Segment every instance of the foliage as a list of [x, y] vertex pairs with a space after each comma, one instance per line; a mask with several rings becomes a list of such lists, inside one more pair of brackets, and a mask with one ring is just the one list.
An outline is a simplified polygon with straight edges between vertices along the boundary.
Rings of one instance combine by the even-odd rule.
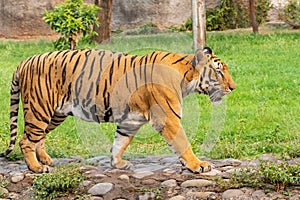
[[278, 164], [267, 161], [261, 162], [259, 175], [262, 177], [262, 181], [265, 183], [269, 183], [275, 186], [275, 190], [278, 191], [281, 189], [283, 189], [288, 186], [295, 185], [299, 185], [300, 183], [300, 164], [294, 165], [290, 165], [290, 164], [286, 162], [282, 162]]
[[281, 13], [281, 18], [287, 22], [287, 23], [291, 25], [295, 28], [300, 28], [300, 5], [298, 1], [296, 0], [291, 0], [285, 7], [282, 14]]
[[[228, 29], [232, 29], [249, 27], [249, 19], [248, 6], [245, 5], [244, 1], [240, 0], [220, 0], [220, 7], [214, 8], [206, 9], [206, 27], [208, 31], [212, 31], [216, 30], [220, 31]], [[258, 24], [260, 24], [266, 21], [267, 17], [268, 10], [271, 8], [270, 4], [270, 0], [258, 0], [256, 7], [256, 17]], [[191, 17], [185, 22], [179, 26], [173, 26], [169, 27], [169, 30], [178, 32], [185, 31], [192, 31], [192, 19]]]
[[6, 194], [3, 192], [1, 188], [4, 188], [8, 185], [8, 181], [4, 179], [0, 179], [0, 198], [6, 198]]
[[268, 15], [268, 10], [269, 12], [270, 8], [272, 8], [270, 0], [258, 0], [256, 3], [256, 19], [258, 24], [260, 24], [264, 23], [267, 19]]
[[98, 25], [97, 12], [100, 9], [96, 6], [91, 4], [89, 5], [83, 3], [83, 0], [67, 0], [60, 4], [56, 5], [54, 10], [46, 10], [45, 12], [44, 21], [54, 30], [64, 36], [55, 42], [55, 48], [60, 49], [72, 48], [73, 50], [76, 46], [76, 40], [81, 34], [85, 37], [90, 37], [97, 33], [92, 30], [92, 26]]
[[233, 173], [230, 177], [231, 183], [231, 187], [244, 187], [246, 186], [251, 187], [255, 187], [270, 188], [270, 184], [274, 190], [279, 191], [284, 189], [288, 186], [299, 185], [300, 183], [300, 164], [292, 165], [286, 162], [275, 163], [268, 161], [261, 161], [258, 169], [247, 168], [243, 168]]
[[[218, 30], [222, 30], [240, 28], [244, 28], [249, 26], [249, 18], [248, 9], [246, 5], [244, 4], [242, 0], [221, 0], [219, 8], [211, 9], [207, 9], [206, 19], [207, 31]], [[256, 7], [256, 17], [259, 24], [263, 23], [266, 19], [268, 11], [270, 8], [270, 0], [258, 0]]]
[[70, 165], [71, 166], [65, 166], [54, 169], [56, 170], [52, 173], [45, 173], [40, 175], [36, 175], [33, 182], [33, 187], [36, 197], [36, 199], [53, 199], [55, 198], [64, 196], [68, 194], [72, 189], [76, 188], [79, 184], [79, 183], [83, 181], [83, 178], [78, 167]]

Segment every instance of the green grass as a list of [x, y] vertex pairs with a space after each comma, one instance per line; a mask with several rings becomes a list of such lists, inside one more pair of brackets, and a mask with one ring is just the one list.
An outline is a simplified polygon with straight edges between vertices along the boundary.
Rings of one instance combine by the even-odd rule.
[[[204, 155], [213, 158], [223, 158], [227, 157], [242, 158], [254, 157], [263, 153], [278, 153], [300, 158], [300, 106], [299, 102], [300, 92], [300, 83], [299, 79], [300, 73], [300, 32], [291, 32], [287, 31], [277, 32], [273, 31], [262, 35], [254, 35], [249, 31], [235, 32], [229, 31], [227, 32], [212, 32], [207, 34], [207, 43], [221, 59], [229, 65], [230, 71], [237, 85], [237, 89], [225, 99], [223, 106], [214, 106], [210, 104], [208, 97], [196, 95], [189, 96], [185, 100], [183, 112], [183, 125], [195, 152], [200, 156]], [[114, 137], [115, 124], [105, 124], [99, 125], [85, 122], [70, 117], [52, 133], [48, 135], [46, 144], [50, 155], [54, 157], [66, 157], [74, 155], [88, 156], [100, 154], [108, 154]], [[9, 138], [9, 91], [12, 73], [20, 61], [31, 55], [54, 50], [50, 41], [14, 41], [0, 40], [0, 111], [0, 150], [3, 151], [8, 146]], [[192, 53], [192, 33], [171, 33], [165, 34], [138, 36], [113, 36], [111, 44], [96, 46], [90, 44], [90, 48], [101, 48], [135, 54], [143, 54], [156, 50], [172, 51], [188, 53]], [[139, 154], [152, 154], [171, 153], [161, 136], [146, 126], [139, 131], [128, 150], [127, 156]], [[19, 136], [22, 131], [23, 123], [21, 116], [19, 122]], [[20, 155], [19, 148], [16, 148], [14, 155]], [[84, 43], [78, 48], [85, 48]], [[205, 145], [201, 146], [204, 140]]]

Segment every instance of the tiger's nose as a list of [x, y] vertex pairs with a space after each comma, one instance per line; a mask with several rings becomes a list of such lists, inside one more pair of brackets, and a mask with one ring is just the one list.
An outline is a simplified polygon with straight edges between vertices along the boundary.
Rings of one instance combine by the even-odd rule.
[[235, 87], [229, 86], [229, 89], [232, 91], [237, 87], [233, 86]]

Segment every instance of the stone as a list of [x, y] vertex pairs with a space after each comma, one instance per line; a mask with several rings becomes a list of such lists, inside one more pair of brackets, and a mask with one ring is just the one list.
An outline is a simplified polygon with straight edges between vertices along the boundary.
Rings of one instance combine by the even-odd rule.
[[87, 171], [84, 173], [82, 174], [85, 176], [91, 178], [103, 178], [108, 177], [101, 172], [102, 171], [96, 170], [90, 170], [92, 171]]
[[132, 175], [132, 177], [136, 178], [137, 179], [141, 179], [148, 176], [155, 174], [154, 173], [150, 171], [140, 171], [142, 172], [138, 172]]
[[163, 170], [163, 174], [166, 176], [169, 176], [176, 173], [176, 171], [168, 168]]
[[118, 179], [123, 180], [127, 182], [129, 182], [130, 179], [128, 175], [124, 174], [123, 174], [119, 176]]
[[20, 194], [14, 192], [10, 192], [8, 195], [8, 198], [11, 199], [21, 199], [20, 196]]
[[213, 182], [205, 179], [192, 179], [194, 180], [190, 180], [184, 181], [181, 185], [181, 187], [185, 188], [192, 187], [203, 187], [210, 186], [214, 184]]
[[83, 200], [103, 200], [103, 198], [102, 197], [92, 196], [90, 197], [88, 197]]
[[211, 176], [216, 176], [222, 173], [221, 172], [221, 171], [214, 169], [211, 170], [211, 171], [203, 173], [201, 173], [201, 175], [206, 176], [213, 177]]
[[88, 190], [88, 194], [90, 194], [96, 196], [101, 196], [106, 194], [112, 190], [114, 185], [111, 183], [99, 183], [93, 186]]
[[141, 200], [150, 200], [155, 199], [156, 196], [154, 192], [146, 192], [145, 194], [141, 195], [140, 194], [138, 199]]
[[157, 181], [153, 179], [145, 179], [147, 180], [142, 180], [142, 184], [145, 185], [153, 185], [157, 183], [159, 181]]
[[204, 200], [210, 199], [210, 200], [218, 198], [216, 197], [216, 193], [212, 192], [188, 192], [186, 195], [188, 199], [198, 199], [196, 200], [200, 199], [198, 200], [203, 199], [203, 200], [206, 199]]
[[163, 165], [148, 163], [150, 164], [143, 165], [145, 164], [142, 164], [135, 166], [136, 170], [135, 168], [134, 173], [142, 172], [147, 171], [151, 171], [151, 172], [163, 169], [164, 167], [165, 169], [165, 166], [161, 166]]
[[21, 181], [25, 178], [25, 175], [22, 173], [16, 173], [18, 174], [13, 174], [11, 178], [11, 182], [16, 183], [20, 182]]
[[10, 192], [5, 188], [4, 188], [0, 187], [0, 194], [4, 194], [5, 196]]
[[161, 186], [169, 188], [172, 187], [176, 187], [177, 185], [177, 181], [175, 179], [172, 179], [164, 181], [161, 183]]
[[236, 199], [236, 198], [241, 196], [244, 195], [244, 192], [238, 189], [228, 189], [230, 190], [226, 190], [222, 195], [222, 200], [227, 200]]
[[260, 199], [264, 196], [265, 196], [265, 192], [262, 190], [257, 190], [252, 193], [252, 197]]
[[168, 200], [185, 200], [185, 197], [181, 195], [177, 195], [177, 196], [172, 197]]
[[96, 167], [92, 166], [87, 165], [89, 166], [83, 166], [79, 168], [81, 171], [87, 171], [96, 170], [100, 170]]
[[93, 181], [85, 180], [80, 184], [84, 187], [85, 187], [89, 186], [92, 182]]

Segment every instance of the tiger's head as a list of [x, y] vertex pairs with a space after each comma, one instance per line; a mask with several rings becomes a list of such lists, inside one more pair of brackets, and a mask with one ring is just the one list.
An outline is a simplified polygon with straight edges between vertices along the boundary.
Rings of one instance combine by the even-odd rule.
[[236, 86], [228, 70], [228, 66], [217, 57], [213, 53], [209, 47], [206, 47], [202, 50], [196, 51], [195, 56], [195, 69], [199, 72], [199, 76], [197, 81], [196, 92], [203, 93], [209, 95], [211, 102], [216, 103], [221, 103], [222, 99], [224, 95], [228, 94], [236, 88]]

